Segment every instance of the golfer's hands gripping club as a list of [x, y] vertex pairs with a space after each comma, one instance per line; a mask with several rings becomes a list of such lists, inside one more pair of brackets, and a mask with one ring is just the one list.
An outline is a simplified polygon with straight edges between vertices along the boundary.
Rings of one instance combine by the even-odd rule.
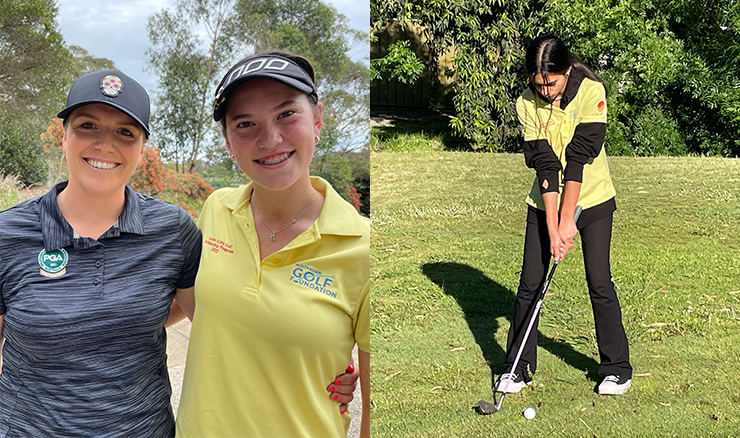
[[574, 246], [574, 239], [578, 232], [576, 224], [582, 210], [581, 206], [577, 206], [573, 217], [561, 217], [558, 227], [557, 234], [554, 241], [551, 234], [551, 253], [558, 263], [563, 260], [568, 253]]
[[561, 241], [561, 245], [559, 251], [559, 256], [555, 258], [558, 262], [563, 260], [567, 254], [574, 246], [574, 238], [578, 232], [575, 222], [572, 218], [564, 218], [559, 222], [558, 231]]
[[550, 247], [550, 252], [551, 254], [557, 262], [561, 261], [564, 256], [564, 252], [567, 253], [567, 250], [564, 249], [565, 245], [559, 233], [559, 230], [554, 230], [549, 233]]

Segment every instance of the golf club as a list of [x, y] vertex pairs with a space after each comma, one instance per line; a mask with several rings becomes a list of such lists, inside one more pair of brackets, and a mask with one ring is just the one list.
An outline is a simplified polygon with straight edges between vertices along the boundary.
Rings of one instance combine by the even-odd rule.
[[[539, 312], [547, 290], [557, 267], [560, 262], [556, 259], [553, 263], [553, 265], [542, 288], [531, 316], [526, 330], [511, 369], [513, 373], [517, 366], [523, 351], [524, 346], [529, 336], [535, 321], [536, 317]], [[499, 400], [496, 404], [483, 400], [479, 401], [477, 406], [480, 413], [485, 415], [492, 414], [499, 411], [502, 407], [511, 379], [508, 379]], [[577, 221], [582, 210], [581, 206], [577, 206], [574, 215], [574, 221]], [[494, 389], [494, 402], [495, 400], [495, 391]]]

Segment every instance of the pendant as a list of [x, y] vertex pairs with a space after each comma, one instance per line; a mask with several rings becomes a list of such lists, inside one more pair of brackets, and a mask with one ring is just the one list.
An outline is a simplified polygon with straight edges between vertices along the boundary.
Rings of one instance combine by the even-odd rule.
[[270, 241], [275, 241], [276, 237], [275, 238], [275, 234], [272, 234], [270, 239], [272, 240]]

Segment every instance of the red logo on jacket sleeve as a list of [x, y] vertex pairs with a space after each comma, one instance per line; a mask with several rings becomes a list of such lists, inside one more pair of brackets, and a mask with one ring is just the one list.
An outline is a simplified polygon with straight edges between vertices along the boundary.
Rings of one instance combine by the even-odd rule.
[[605, 103], [602, 99], [597, 105], [597, 113], [599, 114], [603, 113], [605, 107]]

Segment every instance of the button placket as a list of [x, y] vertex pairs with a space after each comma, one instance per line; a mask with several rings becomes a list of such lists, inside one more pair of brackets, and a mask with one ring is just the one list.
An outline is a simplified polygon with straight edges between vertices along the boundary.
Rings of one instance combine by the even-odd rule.
[[100, 297], [103, 297], [104, 293], [104, 273], [105, 247], [101, 244], [97, 249], [97, 253], [95, 257], [95, 262], [94, 264], [96, 268], [92, 282], [95, 287], [99, 290]]

